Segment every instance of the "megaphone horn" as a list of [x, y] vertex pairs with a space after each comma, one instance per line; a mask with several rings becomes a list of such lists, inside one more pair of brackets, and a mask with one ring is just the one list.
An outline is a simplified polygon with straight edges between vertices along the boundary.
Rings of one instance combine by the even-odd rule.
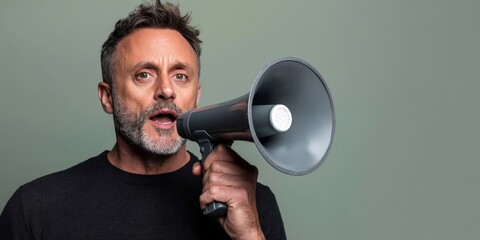
[[181, 137], [198, 142], [203, 159], [212, 151], [216, 143], [240, 140], [254, 142], [257, 148], [268, 163], [281, 172], [292, 175], [303, 175], [311, 172], [318, 168], [325, 159], [331, 147], [335, 126], [335, 114], [331, 94], [323, 78], [311, 65], [300, 59], [292, 57], [285, 57], [274, 60], [264, 68], [257, 76], [249, 93], [235, 99], [221, 103], [194, 109], [188, 112], [181, 114], [177, 120], [177, 130]]

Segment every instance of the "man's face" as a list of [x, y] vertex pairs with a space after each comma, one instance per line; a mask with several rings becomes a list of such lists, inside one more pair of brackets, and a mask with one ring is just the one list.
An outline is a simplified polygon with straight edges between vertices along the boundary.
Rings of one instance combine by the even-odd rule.
[[155, 29], [149, 28], [137, 30], [120, 41], [117, 47], [117, 58], [114, 67], [114, 80], [112, 92], [113, 110], [115, 125], [121, 136], [129, 143], [156, 154], [169, 155], [176, 153], [186, 141], [177, 134], [175, 120], [180, 113], [187, 111], [197, 106], [200, 93], [197, 58], [193, 49], [178, 31], [166, 29]]

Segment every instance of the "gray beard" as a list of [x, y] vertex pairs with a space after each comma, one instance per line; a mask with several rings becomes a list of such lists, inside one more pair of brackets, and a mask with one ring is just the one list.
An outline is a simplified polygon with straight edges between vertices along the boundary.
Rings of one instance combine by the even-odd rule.
[[115, 128], [128, 144], [146, 151], [153, 154], [165, 156], [172, 155], [178, 152], [182, 146], [187, 141], [183, 138], [179, 137], [178, 139], [174, 140], [170, 137], [173, 133], [174, 129], [164, 130], [160, 129], [156, 129], [156, 132], [161, 139], [159, 140], [155, 140], [144, 131], [143, 127], [151, 114], [161, 109], [171, 109], [179, 114], [183, 111], [173, 103], [169, 101], [160, 102], [144, 110], [138, 115], [127, 107], [118, 97], [113, 90], [112, 95], [113, 99], [113, 115]]

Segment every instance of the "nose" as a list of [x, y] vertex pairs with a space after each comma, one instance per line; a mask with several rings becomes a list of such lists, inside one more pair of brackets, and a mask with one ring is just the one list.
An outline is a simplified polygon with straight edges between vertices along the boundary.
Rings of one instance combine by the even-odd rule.
[[157, 82], [155, 92], [155, 96], [154, 96], [156, 100], [171, 100], [175, 99], [176, 95], [170, 78], [166, 75], [162, 75], [161, 78], [157, 79]]

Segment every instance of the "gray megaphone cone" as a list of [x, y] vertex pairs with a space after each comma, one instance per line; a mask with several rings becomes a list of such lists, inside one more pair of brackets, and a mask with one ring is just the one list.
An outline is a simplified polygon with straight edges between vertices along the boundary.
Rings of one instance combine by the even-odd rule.
[[[277, 59], [272, 62], [259, 73], [251, 89], [248, 104], [250, 106], [269, 104], [282, 104], [288, 107], [292, 116], [292, 124], [288, 131], [261, 138], [252, 130], [252, 137], [263, 157], [274, 167], [280, 171], [293, 175], [303, 175], [309, 173], [318, 168], [325, 159], [330, 149], [333, 138], [335, 125], [335, 117], [332, 99], [328, 87], [320, 74], [311, 65], [300, 59], [291, 57]], [[251, 129], [254, 117], [252, 113], [253, 108], [249, 108], [248, 116]]]
[[[286, 57], [277, 59], [268, 64], [257, 76], [249, 93], [241, 97], [225, 102], [195, 109], [181, 115], [177, 120], [177, 130], [182, 137], [199, 142], [219, 142], [241, 140], [254, 142], [261, 154], [273, 167], [282, 172], [292, 175], [303, 175], [311, 172], [318, 168], [325, 159], [331, 147], [335, 126], [335, 114], [331, 94], [322, 76], [308, 63], [300, 59], [292, 57]], [[203, 150], [207, 151], [200, 145], [203, 155]]]

